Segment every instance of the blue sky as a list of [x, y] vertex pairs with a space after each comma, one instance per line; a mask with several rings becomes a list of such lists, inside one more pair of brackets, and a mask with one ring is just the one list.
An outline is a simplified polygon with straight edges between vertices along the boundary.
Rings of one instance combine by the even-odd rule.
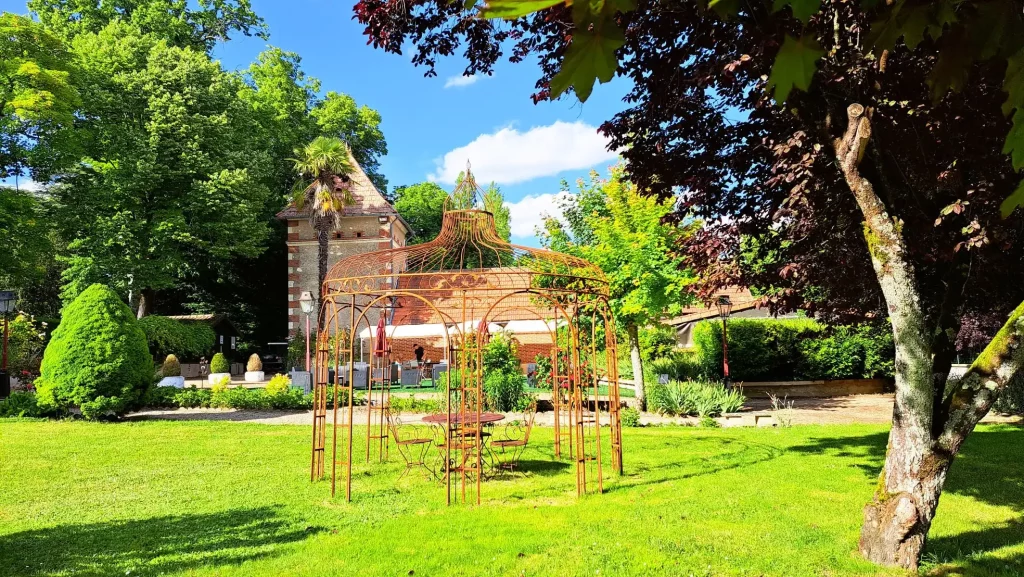
[[[240, 37], [219, 46], [214, 53], [226, 69], [244, 69], [269, 44], [301, 55], [303, 71], [322, 80], [322, 89], [343, 92], [380, 111], [390, 153], [382, 160], [383, 171], [392, 186], [435, 179], [448, 189], [455, 175], [469, 159], [481, 184], [495, 180], [512, 206], [514, 242], [536, 245], [532, 227], [549, 208], [562, 178], [572, 182], [594, 168], [602, 172], [615, 161], [615, 154], [604, 151], [604, 142], [595, 128], [625, 106], [621, 100], [629, 85], [621, 79], [597, 87], [588, 102], [582, 105], [573, 98], [535, 105], [529, 97], [540, 71], [535, 63], [499, 64], [493, 76], [467, 80], [461, 76], [464, 63], [459, 57], [439, 62], [437, 78], [424, 78], [424, 70], [410, 63], [410, 54], [393, 55], [368, 46], [360, 25], [352, 19], [352, 3], [326, 0], [252, 0], [255, 11], [266, 19], [270, 29], [270, 40]], [[24, 3], [12, 0], [0, 0], [0, 10], [25, 13]]]

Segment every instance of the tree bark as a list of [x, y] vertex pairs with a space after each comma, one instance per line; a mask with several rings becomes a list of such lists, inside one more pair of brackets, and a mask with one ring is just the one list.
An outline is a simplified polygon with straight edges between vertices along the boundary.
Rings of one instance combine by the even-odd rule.
[[153, 313], [155, 306], [155, 290], [151, 289], [142, 289], [139, 294], [139, 299], [137, 311], [137, 318], [140, 319]]
[[627, 325], [628, 342], [629, 346], [631, 363], [634, 377], [635, 391], [635, 396], [640, 410], [646, 410], [645, 380], [644, 377], [642, 359], [639, 345], [638, 328], [635, 324], [631, 323]]
[[318, 327], [323, 325], [322, 318], [323, 305], [321, 296], [323, 284], [326, 278], [328, 270], [329, 246], [329, 227], [321, 223], [316, 228], [318, 244], [318, 282], [314, 292], [318, 310], [317, 311]]
[[885, 463], [872, 501], [865, 506], [859, 549], [866, 558], [880, 564], [917, 569], [950, 465], [965, 438], [988, 411], [1000, 391], [1024, 362], [1024, 347], [1019, 346], [1024, 308], [1022, 303], [947, 399], [945, 395], [949, 357], [940, 339], [933, 339], [936, 330], [944, 330], [952, 311], [941, 313], [934, 323], [930, 323], [922, 309], [914, 268], [908, 256], [900, 219], [892, 218], [871, 183], [858, 171], [871, 135], [871, 111], [856, 103], [847, 108], [848, 124], [843, 136], [832, 143], [840, 169], [864, 216], [864, 234], [874, 269], [886, 302], [894, 333], [896, 398]]

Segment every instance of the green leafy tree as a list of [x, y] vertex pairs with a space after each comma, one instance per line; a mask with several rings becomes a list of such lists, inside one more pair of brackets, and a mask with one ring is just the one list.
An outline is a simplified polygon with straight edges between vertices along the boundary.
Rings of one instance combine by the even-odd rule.
[[51, 172], [56, 168], [53, 164], [71, 144], [65, 137], [65, 131], [72, 123], [79, 99], [71, 56], [61, 40], [28, 18], [8, 13], [0, 13], [0, 178], [24, 174], [30, 167], [36, 172]]
[[0, 253], [0, 286], [12, 289], [21, 289], [45, 275], [47, 263], [51, 260], [52, 246], [46, 229], [44, 216], [36, 198], [27, 193], [0, 186], [0, 238], [5, 239], [5, 247]]
[[410, 244], [417, 244], [433, 240], [440, 232], [442, 224], [444, 203], [449, 194], [440, 186], [432, 182], [425, 182], [412, 185], [397, 187], [395, 191], [394, 207], [403, 218], [410, 224], [415, 234]]
[[228, 41], [232, 33], [238, 32], [248, 36], [255, 35], [266, 40], [268, 35], [265, 23], [252, 9], [249, 0], [201, 0], [194, 2], [183, 0], [29, 0], [28, 7], [48, 29], [67, 40], [83, 34], [98, 33], [114, 21], [129, 23], [144, 33], [157, 35], [171, 45], [210, 53], [217, 42]]
[[569, 228], [553, 217], [546, 218], [542, 241], [549, 248], [579, 255], [601, 268], [607, 276], [610, 284], [611, 305], [617, 321], [626, 331], [638, 402], [644, 403], [645, 384], [639, 332], [640, 327], [656, 322], [664, 316], [677, 313], [689, 298], [685, 288], [696, 280], [693, 275], [682, 267], [681, 257], [674, 250], [681, 237], [690, 233], [690, 227], [663, 226], [663, 218], [674, 210], [672, 199], [662, 201], [642, 194], [624, 175], [621, 167], [614, 167], [606, 181], [593, 172], [589, 184], [579, 181], [579, 193], [563, 202], [563, 213], [568, 215]]
[[509, 242], [511, 235], [510, 212], [509, 208], [505, 205], [503, 193], [493, 181], [484, 191], [482, 199], [484, 211], [485, 210], [493, 214], [495, 226], [499, 236]]
[[329, 250], [329, 233], [339, 225], [343, 207], [353, 203], [347, 175], [352, 171], [349, 151], [345, 143], [338, 138], [318, 137], [304, 147], [295, 150], [294, 168], [299, 178], [294, 188], [293, 202], [298, 210], [307, 212], [310, 224], [318, 237], [318, 287], [322, 286], [327, 274]]
[[41, 376], [36, 382], [39, 403], [43, 408], [63, 410], [78, 406], [86, 418], [93, 418], [112, 413], [121, 414], [130, 408], [153, 382], [154, 374], [153, 360], [148, 349], [145, 335], [128, 306], [122, 302], [114, 291], [104, 285], [96, 284], [86, 289], [64, 309], [62, 319], [45, 350], [41, 367]]
[[249, 146], [247, 136], [252, 120], [251, 111], [238, 100], [239, 81], [222, 70], [205, 52], [171, 46], [166, 41], [117, 20], [97, 32], [77, 35], [72, 43], [84, 80], [81, 129], [90, 135], [78, 165], [61, 177], [53, 191], [58, 203], [58, 218], [69, 241], [64, 295], [67, 302], [92, 283], [102, 281], [123, 294], [139, 294], [139, 317], [153, 311], [156, 292], [173, 286], [178, 279], [204, 264], [212, 268], [234, 256], [257, 256], [264, 248], [268, 230], [263, 211], [269, 192], [262, 177], [267, 158], [265, 150]]

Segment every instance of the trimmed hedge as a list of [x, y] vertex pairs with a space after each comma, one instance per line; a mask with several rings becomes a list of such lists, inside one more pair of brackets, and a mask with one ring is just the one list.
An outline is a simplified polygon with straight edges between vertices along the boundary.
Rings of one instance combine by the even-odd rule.
[[214, 345], [216, 336], [214, 330], [208, 325], [201, 323], [185, 323], [164, 316], [150, 315], [139, 320], [139, 325], [145, 333], [150, 350], [155, 358], [163, 358], [170, 354], [174, 354], [180, 359], [188, 361], [195, 361], [202, 357], [207, 356]]
[[[809, 319], [733, 319], [728, 322], [729, 337], [728, 341], [730, 376], [734, 381], [774, 381], [890, 377], [894, 374], [894, 348], [891, 329], [887, 323], [832, 327], [827, 327]], [[694, 341], [702, 374], [714, 378], [722, 378], [722, 326], [720, 321], [701, 321], [694, 329]]]
[[153, 383], [154, 367], [144, 334], [131, 310], [109, 287], [94, 283], [64, 309], [61, 323], [46, 348], [41, 367], [41, 376], [36, 382], [39, 406], [45, 410], [64, 410], [78, 406], [86, 418], [123, 413], [138, 401], [139, 397]]

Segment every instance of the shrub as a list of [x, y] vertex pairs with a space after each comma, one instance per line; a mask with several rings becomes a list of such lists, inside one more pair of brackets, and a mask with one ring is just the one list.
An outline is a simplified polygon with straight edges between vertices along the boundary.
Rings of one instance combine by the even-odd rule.
[[[892, 377], [894, 368], [894, 349], [890, 327], [887, 323], [847, 326], [827, 327], [809, 319], [736, 319], [729, 321], [729, 346], [730, 375], [734, 380], [747, 381]], [[694, 331], [694, 342], [701, 374], [720, 378], [722, 374], [722, 323], [716, 320], [699, 322]]]
[[30, 379], [34, 376], [38, 375], [44, 346], [46, 323], [36, 321], [34, 317], [22, 313], [9, 320], [8, 333], [8, 368], [10, 373], [15, 376], [21, 375]]
[[36, 383], [39, 393], [38, 402], [45, 409], [65, 409], [78, 405], [86, 417], [91, 418], [109, 413], [120, 414], [127, 410], [153, 382], [154, 366], [143, 333], [130, 309], [106, 286], [93, 284], [64, 309], [62, 320], [46, 349], [41, 368], [41, 376]]
[[736, 389], [728, 390], [721, 383], [705, 380], [690, 380], [681, 382], [675, 381], [665, 384], [651, 384], [648, 393], [648, 404], [651, 409], [661, 414], [671, 416], [693, 415], [700, 416], [715, 416], [728, 412], [734, 412], [742, 408], [745, 398], [742, 392]]
[[177, 358], [174, 354], [168, 354], [162, 365], [161, 371], [162, 377], [172, 377], [181, 376], [181, 369], [180, 364]]
[[208, 354], [214, 345], [216, 337], [215, 333], [209, 325], [202, 323], [184, 323], [175, 319], [156, 315], [149, 315], [139, 320], [139, 324], [146, 335], [147, 342], [151, 352], [157, 358], [173, 353], [190, 360], [196, 360]]
[[0, 401], [0, 418], [5, 417], [37, 417], [42, 416], [43, 410], [38, 406], [36, 394], [28, 392], [12, 392], [8, 398]]
[[546, 390], [551, 390], [553, 385], [552, 382], [552, 366], [551, 357], [543, 354], [539, 354], [535, 357], [536, 369], [535, 379], [536, 381], [536, 388]]
[[640, 418], [640, 413], [636, 408], [628, 407], [620, 412], [620, 418], [622, 426], [629, 427], [641, 427]]
[[258, 354], [253, 353], [249, 358], [247, 364], [246, 370], [250, 372], [257, 372], [262, 371], [262, 362]]
[[271, 378], [264, 389], [267, 394], [272, 396], [285, 393], [289, 390], [291, 384], [291, 380], [289, 376], [282, 374], [278, 374]]
[[210, 364], [210, 374], [219, 373], [230, 373], [230, 365], [223, 353], [216, 353], [213, 357]]
[[508, 411], [515, 410], [522, 406], [525, 395], [525, 378], [520, 369], [518, 358], [518, 347], [508, 332], [499, 332], [492, 336], [483, 352], [483, 385], [486, 406], [490, 409], [500, 411]]
[[230, 384], [231, 380], [229, 376], [225, 376], [218, 379], [212, 386], [210, 390], [213, 395], [217, 395], [226, 391], [230, 388]]
[[435, 413], [443, 410], [443, 402], [440, 398], [418, 399], [411, 397], [404, 397], [392, 396], [389, 401], [391, 411], [394, 413]]
[[285, 368], [289, 369], [298, 367], [301, 368], [305, 367], [305, 336], [303, 331], [299, 331], [289, 340], [287, 350]]
[[[653, 326], [643, 327], [638, 330], [638, 338], [642, 359], [646, 361], [658, 358], [669, 357], [678, 348], [676, 331], [674, 327], [658, 324]], [[626, 343], [627, 339], [623, 339], [619, 342]]]

